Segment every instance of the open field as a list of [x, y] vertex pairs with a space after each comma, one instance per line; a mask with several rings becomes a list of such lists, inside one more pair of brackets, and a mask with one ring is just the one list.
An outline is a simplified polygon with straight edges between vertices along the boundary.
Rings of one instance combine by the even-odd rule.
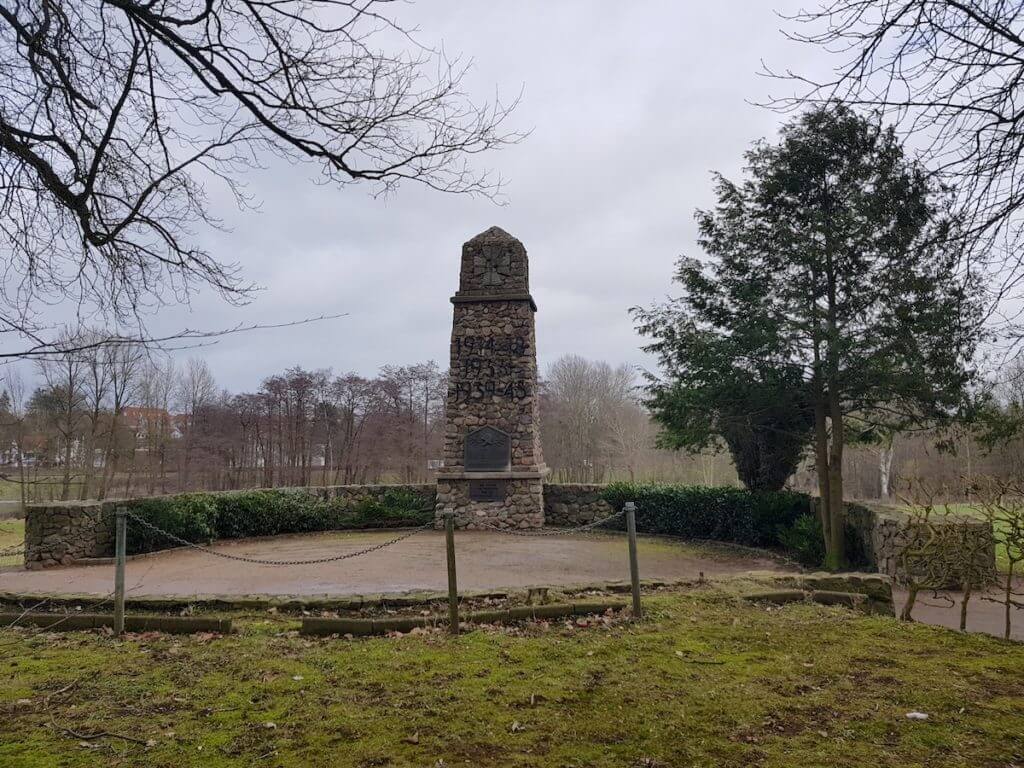
[[[481, 630], [453, 639], [442, 633], [356, 641], [300, 638], [294, 620], [275, 614], [236, 619], [240, 633], [226, 638], [142, 636], [118, 640], [96, 634], [31, 636], [27, 630], [0, 631], [0, 764], [14, 768], [61, 766], [455, 766], [961, 766], [1003, 768], [1024, 761], [1024, 645], [807, 604], [772, 609], [744, 604], [722, 592], [706, 590], [647, 598], [648, 617], [642, 624], [610, 623], [588, 628], [536, 625], [511, 631]], [[907, 720], [910, 711], [928, 713], [928, 721]]]

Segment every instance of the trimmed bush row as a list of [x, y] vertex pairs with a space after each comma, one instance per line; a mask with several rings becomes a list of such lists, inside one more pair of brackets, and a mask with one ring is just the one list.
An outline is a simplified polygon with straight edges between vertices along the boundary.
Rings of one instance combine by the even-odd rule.
[[[207, 494], [201, 493], [130, 500], [127, 505], [132, 512], [158, 527], [192, 543], [204, 543], [216, 540], [335, 530], [415, 526], [427, 523], [433, 517], [433, 507], [420, 495], [406, 488], [385, 489], [380, 496], [368, 497], [356, 501], [343, 497], [325, 499], [306, 489], [271, 489]], [[167, 537], [130, 521], [127, 527], [127, 553], [134, 554], [155, 551], [176, 546]]]
[[[774, 492], [755, 492], [739, 488], [627, 483], [613, 483], [604, 488], [603, 497], [615, 509], [621, 509], [625, 502], [634, 501], [637, 506], [637, 530], [646, 533], [677, 536], [692, 539], [705, 539], [779, 550], [808, 566], [820, 565], [824, 558], [823, 543], [820, 522], [813, 510], [812, 498], [806, 494], [788, 491]], [[617, 527], [623, 528], [625, 524], [621, 519], [615, 522]]]

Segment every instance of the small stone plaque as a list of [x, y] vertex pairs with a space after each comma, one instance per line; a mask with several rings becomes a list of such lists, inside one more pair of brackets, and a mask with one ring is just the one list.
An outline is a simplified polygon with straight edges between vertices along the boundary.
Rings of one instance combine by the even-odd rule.
[[469, 483], [469, 497], [470, 501], [483, 502], [503, 502], [506, 498], [506, 482], [502, 480], [471, 480]]
[[464, 466], [466, 471], [504, 471], [509, 469], [511, 465], [511, 440], [509, 435], [502, 431], [490, 426], [486, 426], [470, 432], [466, 437], [465, 442]]

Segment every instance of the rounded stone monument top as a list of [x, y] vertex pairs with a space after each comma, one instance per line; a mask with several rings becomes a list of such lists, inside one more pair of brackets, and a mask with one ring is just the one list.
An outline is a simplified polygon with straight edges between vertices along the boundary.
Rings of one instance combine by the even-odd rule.
[[520, 241], [509, 233], [498, 226], [493, 226], [478, 234], [469, 240], [466, 245], [484, 242], [497, 242], [501, 241], [517, 243], [521, 245]]
[[532, 303], [532, 299], [529, 295], [528, 260], [526, 249], [520, 241], [501, 228], [493, 226], [464, 243], [462, 249], [459, 290], [455, 298], [484, 297], [528, 300]]

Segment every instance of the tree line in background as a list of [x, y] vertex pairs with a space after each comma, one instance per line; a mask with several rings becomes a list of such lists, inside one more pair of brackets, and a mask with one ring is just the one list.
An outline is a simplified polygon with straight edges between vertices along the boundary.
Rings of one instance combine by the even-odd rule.
[[[385, 367], [374, 377], [293, 368], [266, 378], [255, 392], [232, 394], [219, 387], [208, 365], [198, 357], [182, 362], [152, 356], [135, 345], [102, 346], [37, 361], [32, 388], [19, 376], [8, 372], [0, 387], [0, 470], [6, 498], [49, 499], [122, 497], [183, 491], [431, 480], [442, 450], [446, 375], [435, 362]], [[677, 450], [658, 446], [659, 425], [643, 403], [638, 377], [631, 367], [565, 355], [547, 368], [541, 382], [542, 441], [555, 482], [664, 481], [708, 486], [741, 484], [727, 440], [709, 440], [702, 450]], [[1019, 438], [987, 445], [966, 428], [952, 436], [923, 431], [890, 434], [887, 441], [858, 443], [843, 457], [849, 497], [894, 499], [905, 485], [901, 478], [930, 478], [935, 485], [948, 478], [1019, 477], [1024, 471], [1024, 445]], [[1007, 412], [1024, 408], [1024, 371], [1009, 371], [1000, 389], [1000, 403]], [[790, 487], [813, 492], [816, 478], [813, 457], [804, 453], [785, 480]], [[950, 499], [964, 498], [963, 484], [956, 482], [946, 492]]]

